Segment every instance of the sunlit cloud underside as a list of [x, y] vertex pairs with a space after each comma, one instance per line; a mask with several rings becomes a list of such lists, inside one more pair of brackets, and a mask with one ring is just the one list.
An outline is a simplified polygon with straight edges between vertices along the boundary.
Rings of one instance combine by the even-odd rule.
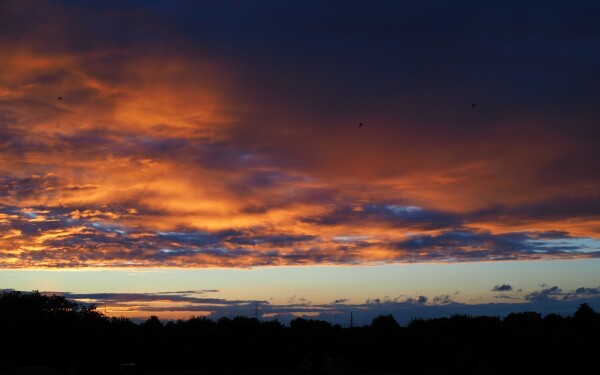
[[[433, 24], [446, 21], [444, 5], [438, 11], [414, 6], [409, 11], [431, 15], [424, 21], [389, 22], [392, 30], [375, 27], [391, 17], [385, 4], [363, 12], [344, 12], [323, 5], [325, 13], [345, 21], [335, 25], [308, 12], [275, 7], [278, 22], [242, 9], [222, 7], [235, 14], [235, 31], [211, 18], [223, 10], [217, 5], [182, 10], [183, 2], [172, 6], [172, 13], [150, 4], [143, 11], [130, 5], [117, 11], [108, 5], [71, 8], [59, 2], [3, 2], [0, 23], [0, 268], [165, 267], [239, 267], [329, 264], [335, 265], [594, 258], [600, 256], [600, 163], [596, 102], [589, 97], [582, 71], [598, 59], [596, 32], [586, 36], [566, 34], [582, 46], [577, 52], [554, 45], [564, 39], [501, 22], [487, 13], [476, 17], [492, 25], [474, 37], [453, 38], [465, 30], [444, 31], [443, 50], [424, 33], [419, 44], [406, 42], [402, 50], [387, 35], [418, 35]], [[569, 18], [550, 25], [538, 20], [540, 29], [570, 28]], [[533, 49], [540, 57], [537, 67], [522, 57]], [[369, 52], [369, 61], [355, 55], [360, 48]], [[364, 29], [351, 29], [359, 13]], [[477, 66], [463, 64], [478, 55]], [[435, 57], [444, 51], [454, 51], [447, 58]], [[518, 34], [500, 32], [509, 27]], [[492, 39], [499, 48], [487, 48]], [[294, 15], [295, 23], [283, 22]]]

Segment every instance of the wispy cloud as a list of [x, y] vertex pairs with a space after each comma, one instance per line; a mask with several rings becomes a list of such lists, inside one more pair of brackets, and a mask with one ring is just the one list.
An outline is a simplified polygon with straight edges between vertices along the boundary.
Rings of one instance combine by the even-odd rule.
[[345, 299], [341, 298], [343, 299], [337, 299], [331, 302], [333, 304], [340, 304], [344, 303], [349, 302], [349, 299]]

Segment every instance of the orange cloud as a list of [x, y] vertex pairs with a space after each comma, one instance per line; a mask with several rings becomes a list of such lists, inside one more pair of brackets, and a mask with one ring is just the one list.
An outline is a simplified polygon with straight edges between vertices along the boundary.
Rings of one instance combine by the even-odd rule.
[[[573, 131], [564, 130], [560, 119], [545, 113], [530, 113], [517, 106], [505, 111], [490, 105], [489, 112], [475, 112], [446, 92], [445, 83], [398, 94], [381, 82], [379, 89], [364, 94], [338, 75], [343, 64], [325, 59], [317, 66], [285, 54], [286, 49], [274, 42], [272, 60], [243, 48], [244, 42], [222, 50], [229, 34], [211, 39], [211, 34], [177, 27], [155, 14], [102, 9], [78, 14], [64, 5], [42, 3], [34, 10], [12, 3], [5, 11], [20, 20], [0, 42], [0, 127], [0, 267], [127, 267], [131, 266], [218, 267], [301, 264], [355, 264], [395, 262], [482, 261], [514, 259], [599, 257], [600, 251], [597, 149], [584, 116], [574, 118]], [[87, 29], [85, 20], [95, 21], [101, 31]], [[53, 8], [48, 19], [34, 17]], [[439, 99], [439, 105], [430, 104], [431, 96]]]

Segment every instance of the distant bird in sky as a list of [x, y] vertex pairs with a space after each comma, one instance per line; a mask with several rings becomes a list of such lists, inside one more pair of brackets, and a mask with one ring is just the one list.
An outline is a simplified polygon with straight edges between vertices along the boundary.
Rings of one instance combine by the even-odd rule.
[[362, 121], [360, 124], [359, 122], [358, 128], [361, 129], [363, 125]]
[[471, 104], [471, 109], [474, 109], [476, 105], [476, 103], [472, 103], [474, 104]]
[[62, 101], [62, 96], [59, 96], [58, 99], [59, 102]]

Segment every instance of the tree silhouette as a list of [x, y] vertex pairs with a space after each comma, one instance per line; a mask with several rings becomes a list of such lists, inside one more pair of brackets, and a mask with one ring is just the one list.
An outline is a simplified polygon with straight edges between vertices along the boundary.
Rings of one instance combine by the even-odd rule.
[[346, 328], [320, 320], [296, 318], [287, 327], [276, 321], [266, 321], [240, 316], [215, 320], [203, 317], [163, 322], [155, 315], [137, 325], [126, 318], [106, 318], [92, 305], [79, 304], [57, 295], [48, 296], [35, 291], [30, 293], [8, 292], [0, 294], [0, 363], [3, 373], [12, 373], [11, 366], [51, 365], [64, 374], [85, 374], [123, 371], [144, 373], [200, 370], [208, 375], [221, 375], [230, 370], [237, 373], [255, 373], [280, 369], [296, 374], [355, 374], [371, 372], [471, 374], [482, 373], [511, 373], [516, 368], [531, 373], [560, 374], [577, 372], [593, 365], [600, 346], [597, 338], [600, 334], [599, 315], [587, 304], [581, 304], [572, 317], [550, 314], [543, 318], [539, 313], [530, 311], [509, 314], [503, 320], [498, 317], [458, 315], [432, 319], [413, 319], [407, 327], [401, 327], [391, 315], [380, 315], [369, 326]]
[[396, 332], [399, 330], [400, 326], [392, 315], [380, 315], [372, 320], [371, 327], [374, 330], [384, 332]]
[[581, 330], [581, 328], [585, 329], [590, 328], [597, 324], [599, 319], [597, 313], [586, 303], [582, 303], [578, 308], [575, 313], [573, 317], [574, 322]]

